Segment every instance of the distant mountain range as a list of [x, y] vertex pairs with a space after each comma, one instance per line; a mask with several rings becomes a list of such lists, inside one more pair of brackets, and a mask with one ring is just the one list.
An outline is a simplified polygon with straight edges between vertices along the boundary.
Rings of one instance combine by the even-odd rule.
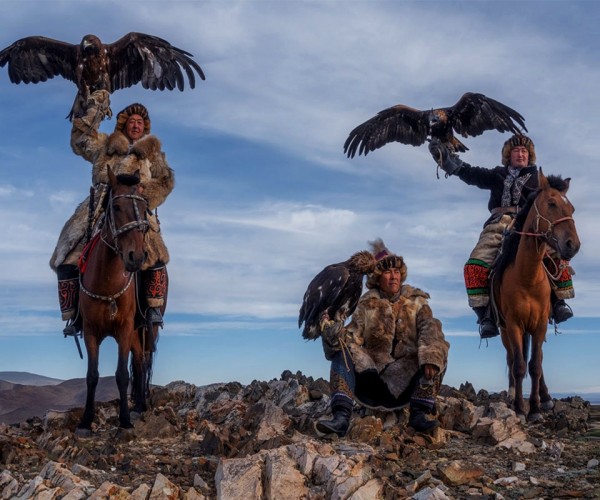
[[[0, 423], [9, 424], [23, 422], [32, 417], [43, 417], [49, 409], [61, 411], [84, 406], [87, 388], [85, 378], [72, 379], [64, 381], [25, 372], [0, 372]], [[96, 395], [96, 401], [110, 401], [119, 398], [115, 378], [111, 377], [101, 377], [98, 384]]]

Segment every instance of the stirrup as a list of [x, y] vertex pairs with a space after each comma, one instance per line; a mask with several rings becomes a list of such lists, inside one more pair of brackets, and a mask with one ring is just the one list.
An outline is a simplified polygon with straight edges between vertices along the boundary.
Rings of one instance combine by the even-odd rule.
[[480, 339], [487, 339], [495, 337], [499, 335], [500, 333], [497, 327], [492, 320], [488, 318], [484, 318], [481, 322], [479, 328]]
[[63, 332], [65, 338], [71, 336], [75, 337], [79, 335], [82, 329], [81, 323], [77, 321], [78, 317], [72, 318], [68, 320]]

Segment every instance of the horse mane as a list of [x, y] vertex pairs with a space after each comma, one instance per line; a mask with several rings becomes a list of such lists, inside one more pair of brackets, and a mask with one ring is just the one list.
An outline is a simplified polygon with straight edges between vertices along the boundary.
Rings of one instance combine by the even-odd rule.
[[[512, 230], [504, 236], [499, 254], [494, 265], [494, 272], [501, 283], [503, 274], [506, 269], [515, 259], [521, 235], [517, 233], [523, 231], [523, 227], [530, 210], [535, 200], [542, 189], [538, 187], [535, 191], [531, 192], [527, 198], [525, 205], [519, 211], [515, 218]], [[568, 181], [564, 179], [559, 175], [548, 175], [546, 178], [551, 188], [564, 192], [568, 187]]]
[[120, 174], [116, 176], [118, 183], [121, 184], [128, 186], [132, 186], [136, 185], [140, 183], [140, 179], [139, 175], [127, 174]]

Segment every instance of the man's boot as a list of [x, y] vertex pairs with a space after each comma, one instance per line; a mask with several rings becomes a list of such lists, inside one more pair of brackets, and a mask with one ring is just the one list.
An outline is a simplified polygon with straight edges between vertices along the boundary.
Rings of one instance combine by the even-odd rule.
[[573, 317], [573, 313], [571, 308], [566, 304], [565, 300], [561, 299], [558, 299], [553, 292], [551, 297], [552, 303], [552, 318], [555, 324], [561, 323]]
[[332, 408], [333, 419], [329, 420], [319, 420], [316, 425], [316, 429], [323, 434], [330, 434], [334, 433], [341, 437], [345, 436], [349, 427], [352, 410], [344, 406], [337, 406]]
[[480, 307], [475, 307], [473, 308], [478, 318], [479, 332], [481, 339], [486, 339], [494, 337], [499, 335], [499, 331], [495, 323], [492, 319], [489, 314], [489, 306], [482, 306]]
[[147, 322], [153, 325], [158, 325], [163, 328], [163, 318], [160, 310], [164, 303], [167, 291], [167, 273], [165, 264], [158, 264], [153, 267], [142, 272], [145, 295], [148, 306], [145, 314]]
[[75, 336], [82, 330], [82, 321], [78, 310], [79, 284], [79, 271], [77, 266], [68, 264], [58, 266], [57, 270], [59, 303], [62, 319], [68, 322], [63, 330], [64, 336]]
[[426, 414], [431, 412], [427, 406], [419, 404], [420, 403], [411, 402], [410, 407], [409, 421], [408, 423], [415, 431], [423, 433], [429, 433], [440, 425], [440, 422], [436, 419], [427, 419]]

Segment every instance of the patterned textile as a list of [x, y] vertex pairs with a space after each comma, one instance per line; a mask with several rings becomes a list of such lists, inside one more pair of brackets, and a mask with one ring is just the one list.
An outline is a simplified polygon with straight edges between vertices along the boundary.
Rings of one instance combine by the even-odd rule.
[[508, 175], [504, 180], [504, 189], [503, 189], [501, 205], [503, 207], [515, 206], [520, 204], [522, 197], [521, 197], [524, 185], [525, 185], [531, 176], [531, 172], [523, 176], [515, 177]]
[[546, 257], [544, 260], [544, 265], [550, 274], [557, 277], [551, 281], [554, 291], [558, 299], [571, 299], [575, 297], [572, 279], [572, 275], [573, 273], [568, 261], [562, 260], [556, 257]]
[[151, 307], [159, 307], [163, 305], [167, 290], [167, 271], [165, 265], [160, 265], [142, 272], [143, 276], [145, 296], [148, 304]]
[[436, 398], [439, 392], [443, 378], [444, 373], [437, 373], [432, 379], [428, 380], [424, 377], [420, 378], [414, 390], [410, 401], [411, 405], [418, 404], [427, 407], [431, 412], [435, 405]]
[[474, 307], [487, 305], [489, 298], [489, 281], [490, 265], [480, 260], [474, 259], [469, 259], [464, 267], [464, 278], [470, 306]]

